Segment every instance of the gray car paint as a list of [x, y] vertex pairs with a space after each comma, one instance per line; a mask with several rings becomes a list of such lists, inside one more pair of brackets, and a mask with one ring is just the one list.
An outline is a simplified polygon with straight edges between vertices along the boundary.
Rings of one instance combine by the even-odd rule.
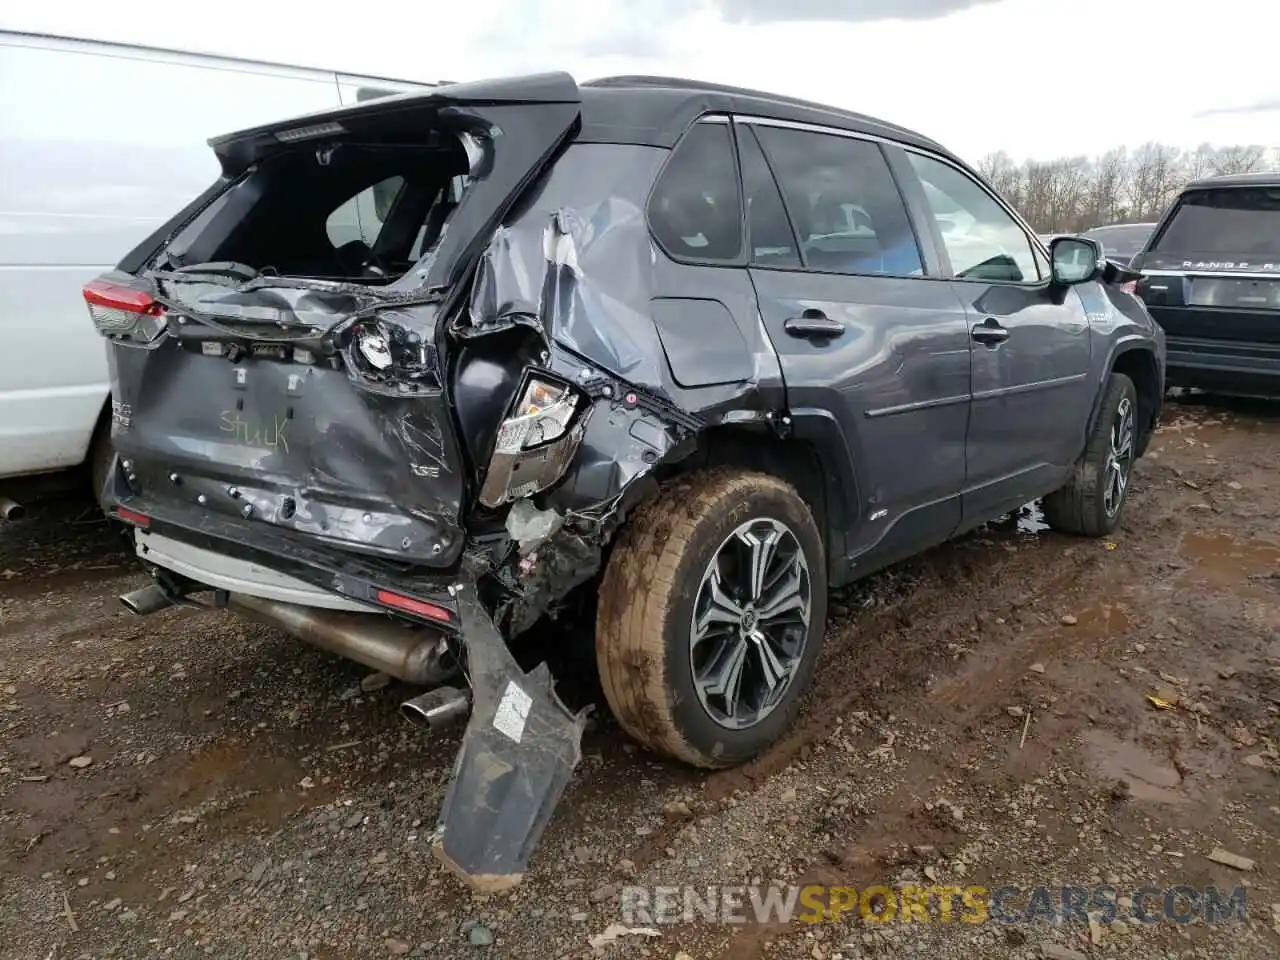
[[[504, 303], [533, 302], [544, 278], [538, 269], [548, 223], [565, 230], [563, 259], [576, 265], [573, 294], [548, 321], [554, 342], [700, 416], [701, 429], [732, 423], [767, 422], [771, 411], [785, 412], [797, 434], [818, 437], [825, 456], [847, 460], [849, 484], [837, 484], [834, 495], [843, 501], [845, 528], [830, 528], [832, 580], [836, 583], [922, 549], [1062, 486], [1082, 452], [1091, 418], [1116, 352], [1134, 346], [1161, 352], [1162, 335], [1135, 299], [1096, 280], [1072, 287], [948, 280], [934, 221], [909, 203], [929, 277], [835, 276], [807, 271], [677, 263], [654, 242], [644, 221], [643, 198], [663, 159], [648, 148], [577, 144], [561, 159], [543, 191], [489, 249], [504, 283], [492, 297]], [[826, 343], [794, 338], [782, 329], [786, 319], [812, 307], [845, 323], [845, 334]], [[1009, 339], [995, 347], [973, 342], [971, 329], [991, 317], [1009, 330]], [[565, 486], [549, 498], [559, 509], [584, 510], [572, 466]], [[589, 434], [580, 456], [589, 464], [610, 458]], [[1047, 272], [1049, 258], [1028, 227], [1004, 203], [1000, 204], [1024, 229]], [[608, 496], [619, 495], [637, 475], [629, 472], [609, 485]], [[706, 358], [700, 377], [708, 386], [694, 386], [696, 357]], [[732, 316], [737, 335], [727, 335], [723, 323]]]

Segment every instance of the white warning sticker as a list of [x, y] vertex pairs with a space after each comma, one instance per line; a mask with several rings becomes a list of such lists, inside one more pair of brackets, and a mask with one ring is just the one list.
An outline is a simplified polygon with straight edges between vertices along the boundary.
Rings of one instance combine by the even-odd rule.
[[496, 710], [493, 722], [494, 728], [517, 743], [521, 742], [528, 714], [532, 704], [532, 698], [513, 681], [509, 681]]

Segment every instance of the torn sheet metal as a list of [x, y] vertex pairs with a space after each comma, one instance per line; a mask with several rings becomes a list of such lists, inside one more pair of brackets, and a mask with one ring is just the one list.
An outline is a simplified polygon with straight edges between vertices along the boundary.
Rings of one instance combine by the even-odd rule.
[[[476, 333], [518, 324], [538, 327], [546, 336], [636, 385], [660, 386], [665, 380], [660, 369], [662, 346], [648, 313], [610, 295], [607, 284], [585, 282], [594, 243], [585, 250], [579, 245], [584, 237], [601, 243], [600, 231], [627, 234], [644, 227], [643, 211], [614, 204], [597, 213], [596, 219], [583, 221], [580, 214], [570, 209], [553, 210], [534, 230], [526, 218], [519, 227], [500, 227], [482, 257], [471, 303], [471, 317]], [[618, 270], [615, 263], [605, 269]]]
[[[567, 514], [606, 510], [636, 480], [693, 448], [685, 442], [704, 428], [738, 415], [761, 416], [783, 404], [781, 370], [761, 320], [747, 271], [711, 271], [674, 263], [656, 250], [645, 214], [648, 191], [667, 155], [662, 151], [633, 151], [606, 145], [576, 146], [559, 159], [551, 175], [517, 216], [496, 231], [479, 262], [468, 310], [451, 329], [463, 340], [521, 326], [537, 332], [549, 353], [543, 362], [587, 393], [595, 404], [583, 442], [563, 481], [541, 502]], [[675, 378], [671, 358], [727, 354], [734, 355], [694, 377]], [[659, 325], [657, 317], [681, 318]]]
[[454, 775], [443, 801], [432, 852], [467, 885], [480, 892], [498, 892], [520, 883], [530, 857], [579, 761], [586, 711], [573, 715], [556, 696], [548, 667], [543, 663], [527, 674], [521, 669], [469, 584], [456, 589], [457, 606], [463, 623], [474, 708], [454, 767]]
[[[454, 331], [463, 338], [522, 324], [540, 329], [549, 343], [554, 342], [632, 385], [674, 398], [680, 387], [673, 381], [662, 339], [653, 318], [653, 297], [661, 289], [665, 298], [685, 288], [687, 298], [724, 301], [742, 327], [742, 379], [697, 401], [697, 405], [747, 394], [774, 375], [777, 361], [758, 318], [749, 279], [743, 271], [725, 271], [709, 285], [707, 270], [673, 264], [655, 250], [645, 213], [649, 189], [668, 154], [660, 150], [637, 150], [607, 145], [576, 146], [559, 159], [546, 184], [531, 198], [528, 208], [494, 232], [479, 264], [467, 319]], [[711, 350], [728, 348], [724, 338], [706, 344]]]

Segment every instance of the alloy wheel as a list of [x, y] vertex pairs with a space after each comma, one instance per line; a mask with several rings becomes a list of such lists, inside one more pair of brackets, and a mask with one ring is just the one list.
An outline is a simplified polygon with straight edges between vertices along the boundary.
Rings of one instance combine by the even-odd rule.
[[695, 689], [702, 706], [715, 722], [733, 730], [754, 726], [770, 714], [782, 700], [804, 655], [812, 606], [812, 585], [804, 552], [795, 534], [782, 521], [761, 517], [742, 524], [723, 541], [705, 571], [698, 589], [691, 626], [690, 658]]
[[1104, 509], [1108, 518], [1114, 518], [1123, 504], [1133, 460], [1134, 432], [1133, 404], [1128, 397], [1122, 397], [1113, 418], [1110, 434], [1110, 447], [1103, 473], [1104, 495]]

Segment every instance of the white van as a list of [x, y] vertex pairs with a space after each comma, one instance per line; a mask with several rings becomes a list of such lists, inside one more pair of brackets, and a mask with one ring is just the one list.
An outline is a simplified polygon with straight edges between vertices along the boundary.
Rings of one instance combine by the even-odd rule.
[[[108, 377], [104, 344], [92, 328], [81, 293], [83, 283], [113, 265], [167, 219], [211, 185], [221, 172], [207, 141], [213, 135], [369, 98], [433, 85], [149, 48], [0, 31], [0, 488], [11, 478], [109, 462]], [[377, 214], [354, 207], [345, 213], [357, 230], [360, 217]]]

